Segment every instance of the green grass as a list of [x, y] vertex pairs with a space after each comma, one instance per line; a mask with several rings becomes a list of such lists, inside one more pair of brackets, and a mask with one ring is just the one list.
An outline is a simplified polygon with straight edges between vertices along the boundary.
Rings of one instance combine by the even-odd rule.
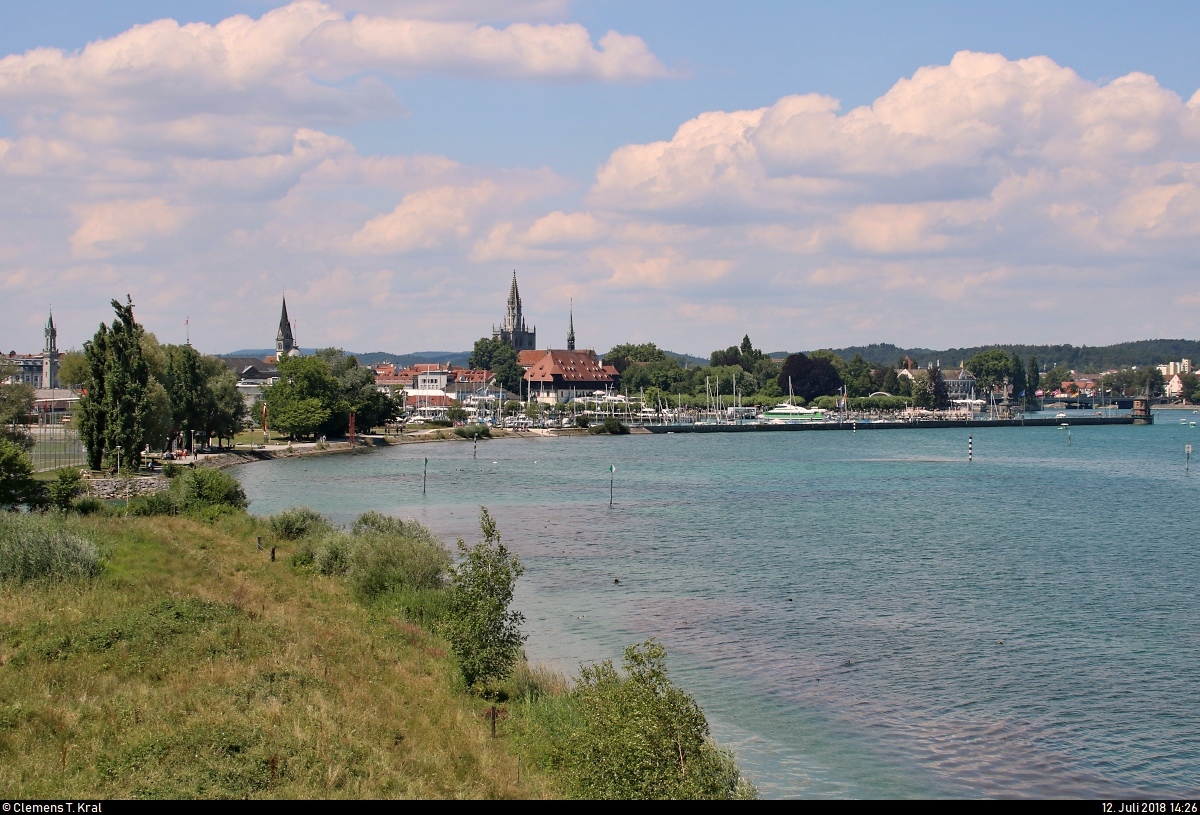
[[[506, 727], [492, 740], [484, 701], [459, 693], [457, 668], [429, 626], [442, 612], [442, 591], [393, 591], [364, 606], [344, 581], [289, 566], [290, 543], [273, 538], [266, 526], [241, 513], [203, 524], [184, 517], [84, 518], [76, 524], [109, 558], [100, 577], [47, 585], [0, 583], [0, 796], [8, 798], [92, 797], [202, 798], [545, 797], [559, 794], [549, 774], [525, 766], [517, 783], [517, 737]], [[256, 535], [263, 535], [268, 552], [255, 551]], [[277, 561], [269, 561], [269, 546], [278, 546]]]

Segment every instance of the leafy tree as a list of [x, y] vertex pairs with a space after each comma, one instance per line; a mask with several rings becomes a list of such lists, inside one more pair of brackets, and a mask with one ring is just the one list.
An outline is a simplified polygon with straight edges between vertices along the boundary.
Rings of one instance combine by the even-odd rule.
[[459, 538], [458, 548], [461, 559], [459, 565], [452, 569], [449, 596], [449, 611], [445, 634], [458, 661], [466, 686], [486, 688], [492, 682], [503, 679], [510, 673], [525, 637], [519, 630], [525, 616], [510, 609], [516, 581], [524, 570], [517, 557], [511, 554], [503, 544], [495, 523], [486, 508], [482, 506], [480, 520], [483, 541], [470, 548]]
[[723, 799], [754, 796], [754, 788], [743, 780], [731, 753], [717, 747], [710, 738], [706, 717], [694, 698], [672, 683], [668, 677], [665, 648], [652, 640], [625, 649], [622, 676], [609, 659], [595, 666], [581, 666], [580, 678], [571, 696], [580, 721], [559, 747], [561, 764], [566, 770], [573, 793], [578, 797], [604, 799]]
[[1074, 376], [1069, 369], [1062, 365], [1056, 365], [1049, 370], [1041, 379], [1043, 388], [1048, 392], [1061, 390], [1062, 382], [1071, 380]]
[[534, 421], [540, 418], [542, 411], [542, 406], [539, 402], [530, 400], [525, 406], [524, 412], [526, 417]]
[[875, 390], [875, 382], [870, 365], [859, 353], [848, 364], [844, 379], [848, 396], [859, 397], [865, 397]]
[[501, 340], [489, 337], [483, 337], [476, 341], [472, 352], [468, 360], [468, 367], [472, 369], [494, 371], [497, 362], [496, 357], [505, 347], [512, 351], [511, 346]]
[[16, 366], [0, 359], [0, 438], [5, 438], [25, 450], [32, 450], [33, 442], [20, 426], [33, 411], [35, 394], [32, 386], [23, 382], [13, 382], [5, 385], [6, 380], [16, 375]]
[[1007, 377], [1011, 375], [1012, 362], [1005, 351], [997, 348], [979, 352], [966, 361], [966, 367], [976, 378], [977, 391], [984, 394], [989, 393]]
[[1155, 366], [1147, 366], [1140, 368], [1136, 371], [1135, 385], [1140, 392], [1151, 398], [1161, 396], [1164, 391], [1164, 383], [1162, 375]]
[[848, 372], [848, 364], [843, 357], [831, 350], [827, 349], [819, 349], [808, 354], [808, 357], [812, 359], [823, 359], [828, 361], [834, 368], [837, 372], [840, 379], [844, 382]]
[[517, 400], [509, 400], [503, 403], [503, 411], [505, 415], [513, 416], [522, 410], [522, 403]]
[[447, 408], [447, 418], [453, 422], [463, 422], [467, 420], [468, 416], [466, 409], [460, 404], [456, 402]]
[[1200, 388], [1200, 378], [1194, 373], [1180, 373], [1180, 377], [1182, 388], [1182, 396], [1185, 400], [1196, 401], [1196, 395]]
[[335, 408], [349, 413], [340, 397], [340, 384], [333, 376], [326, 361], [318, 356], [302, 357], [283, 357], [277, 363], [280, 377], [277, 383], [265, 389], [269, 425], [293, 437], [314, 435], [332, 419]]
[[237, 388], [237, 376], [222, 365], [223, 370], [208, 379], [206, 386], [209, 392], [208, 409], [205, 424], [207, 432], [219, 439], [231, 439], [246, 425], [247, 411], [244, 398]]
[[625, 343], [613, 346], [603, 357], [605, 364], [614, 366], [618, 372], [623, 375], [632, 362], [645, 363], [664, 363], [670, 360], [678, 367], [678, 362], [670, 357], [653, 343], [635, 344]]
[[0, 509], [11, 509], [23, 505], [29, 507], [38, 506], [42, 500], [42, 485], [33, 478], [33, 466], [29, 457], [22, 448], [7, 438], [0, 437]]
[[1028, 361], [1025, 380], [1025, 383], [1028, 396], [1033, 397], [1040, 387], [1041, 381], [1040, 371], [1037, 356], [1031, 355]]
[[398, 412], [398, 406], [391, 396], [380, 392], [376, 386], [374, 372], [370, 367], [360, 365], [355, 356], [346, 354], [342, 349], [328, 348], [317, 351], [315, 356], [326, 362], [330, 372], [338, 384], [339, 398], [326, 406], [331, 410], [331, 417], [320, 430], [325, 433], [339, 435], [348, 431], [348, 419], [351, 412], [355, 414], [357, 427], [367, 429], [385, 424]]
[[790, 381], [791, 392], [809, 402], [820, 396], [837, 393], [840, 389], [842, 380], [832, 362], [827, 357], [813, 357], [798, 353], [787, 356], [778, 378], [778, 386], [783, 393], [788, 393]]
[[889, 366], [886, 370], [880, 389], [885, 392], [893, 396], [900, 395], [901, 387], [900, 382], [900, 378], [894, 369]]
[[950, 401], [948, 389], [943, 376], [939, 367], [935, 366], [928, 370], [928, 387], [933, 403], [934, 408], [938, 410], [944, 410], [950, 407]]
[[146, 441], [153, 450], [165, 449], [170, 439], [174, 425], [172, 407], [166, 388], [156, 379], [151, 377], [147, 386], [147, 399], [148, 407], [146, 423]]
[[933, 409], [937, 406], [932, 387], [931, 389], [929, 371], [918, 371], [912, 382], [911, 391], [914, 407], [922, 409]]
[[189, 345], [171, 345], [164, 350], [166, 362], [167, 390], [174, 426], [182, 435], [182, 443], [188, 450], [192, 448], [194, 433], [206, 431], [209, 395], [202, 369], [201, 355]]
[[60, 386], [76, 389], [82, 386], [86, 380], [87, 372], [87, 364], [83, 353], [71, 350], [64, 353], [60, 356], [57, 377]]

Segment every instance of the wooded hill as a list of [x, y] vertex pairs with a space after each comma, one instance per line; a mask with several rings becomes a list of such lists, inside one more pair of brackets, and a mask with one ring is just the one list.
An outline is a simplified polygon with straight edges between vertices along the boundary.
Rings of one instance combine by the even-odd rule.
[[895, 365], [898, 360], [908, 355], [919, 367], [940, 360], [943, 368], [955, 367], [979, 352], [999, 347], [1009, 353], [1015, 352], [1024, 359], [1034, 354], [1043, 367], [1061, 365], [1075, 371], [1092, 373], [1125, 367], [1162, 364], [1186, 358], [1200, 361], [1200, 341], [1176, 339], [1134, 341], [1105, 346], [1098, 346], [999, 344], [937, 350], [922, 348], [904, 348], [888, 343], [832, 349], [834, 353], [848, 361], [859, 353], [870, 363], [880, 365]]

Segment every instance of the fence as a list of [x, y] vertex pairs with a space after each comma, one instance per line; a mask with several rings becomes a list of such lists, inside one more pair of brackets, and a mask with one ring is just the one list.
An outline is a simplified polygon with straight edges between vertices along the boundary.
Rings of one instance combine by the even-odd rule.
[[47, 471], [65, 467], [86, 467], [86, 454], [77, 429], [62, 426], [46, 425], [33, 425], [25, 428], [34, 443], [31, 455], [35, 471]]

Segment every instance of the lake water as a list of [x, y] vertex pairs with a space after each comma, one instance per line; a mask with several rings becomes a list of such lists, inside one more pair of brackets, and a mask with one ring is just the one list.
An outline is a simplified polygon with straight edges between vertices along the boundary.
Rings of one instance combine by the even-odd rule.
[[[1200, 472], [1185, 473], [1184, 446], [1200, 434], [1167, 415], [1150, 427], [972, 429], [975, 462], [968, 464], [966, 429], [562, 438], [489, 441], [474, 450], [468, 442], [398, 446], [368, 454], [259, 462], [236, 470], [258, 514], [306, 503], [345, 524], [367, 509], [418, 519], [446, 537], [478, 540], [478, 506], [493, 512], [505, 540], [526, 564], [516, 602], [527, 618], [528, 656], [574, 673], [581, 661], [620, 657], [623, 646], [654, 636], [667, 646], [673, 677], [700, 700], [718, 740], [734, 749], [744, 770], [764, 795], [818, 797], [1200, 795], [1200, 621], [1196, 519]], [[610, 465], [616, 464], [613, 507], [609, 507]], [[423, 458], [429, 457], [427, 494], [422, 495]]]

